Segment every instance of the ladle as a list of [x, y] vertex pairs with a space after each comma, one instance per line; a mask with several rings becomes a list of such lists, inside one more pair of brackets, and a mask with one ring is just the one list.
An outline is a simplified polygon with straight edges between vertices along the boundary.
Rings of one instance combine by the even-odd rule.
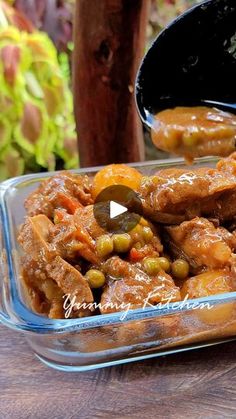
[[178, 106], [192, 106], [205, 105], [236, 113], [236, 0], [207, 0], [189, 10], [172, 22], [156, 39], [145, 56], [138, 72], [136, 83], [136, 102], [142, 120], [147, 126], [152, 126], [152, 116], [161, 110]]

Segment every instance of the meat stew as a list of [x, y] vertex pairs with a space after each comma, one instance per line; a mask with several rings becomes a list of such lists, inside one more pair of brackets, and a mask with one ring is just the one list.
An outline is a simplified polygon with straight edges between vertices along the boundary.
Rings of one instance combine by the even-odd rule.
[[[77, 304], [70, 313], [69, 317], [84, 317], [120, 311], [128, 304], [130, 309], [141, 308], [144, 303], [155, 305], [161, 302], [178, 302], [186, 298], [196, 298], [236, 291], [235, 268], [236, 230], [235, 225], [236, 207], [233, 202], [236, 198], [236, 154], [221, 160], [214, 169], [206, 168], [192, 170], [184, 169], [167, 169], [158, 171], [154, 176], [145, 177], [135, 170], [123, 165], [113, 165], [103, 169], [103, 176], [98, 172], [93, 179], [83, 176], [62, 172], [43, 182], [25, 201], [27, 216], [19, 231], [18, 240], [23, 250], [22, 265], [22, 282], [31, 310], [54, 319], [67, 317], [64, 302], [65, 295], [72, 297]], [[117, 183], [135, 187], [142, 201], [144, 213], [136, 227], [127, 234], [111, 234], [102, 229], [97, 223], [93, 213], [94, 197], [94, 184], [98, 194], [104, 187], [103, 180], [106, 169], [109, 174], [106, 179], [106, 187]], [[230, 308], [217, 314], [214, 320], [227, 318], [231, 315]], [[173, 317], [173, 329], [177, 328], [178, 316]], [[211, 314], [205, 315], [207, 323], [212, 321]]]
[[219, 156], [224, 157], [235, 151], [236, 129], [236, 116], [228, 112], [225, 112], [216, 108], [210, 108], [202, 106], [197, 107], [178, 107], [162, 111], [155, 115], [152, 126], [152, 139], [154, 144], [160, 149], [180, 156], [184, 156], [187, 162], [192, 161], [194, 157], [213, 156]]

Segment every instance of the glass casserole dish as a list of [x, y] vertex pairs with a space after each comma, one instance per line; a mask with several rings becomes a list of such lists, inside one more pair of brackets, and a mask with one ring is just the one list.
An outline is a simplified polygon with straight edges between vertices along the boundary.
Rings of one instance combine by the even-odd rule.
[[[16, 239], [19, 226], [22, 222], [25, 214], [24, 201], [30, 192], [35, 189], [41, 180], [51, 177], [52, 173], [27, 175], [5, 181], [0, 185], [1, 203], [1, 247], [0, 320], [2, 324], [24, 333], [27, 341], [37, 356], [49, 366], [67, 371], [81, 371], [133, 361], [220, 343], [233, 338], [236, 334], [236, 292], [227, 293], [204, 298], [159, 305], [155, 307], [147, 305], [145, 308], [95, 316], [84, 318], [53, 320], [32, 312], [25, 299], [19, 278], [21, 274], [19, 259], [20, 250]], [[185, 163], [182, 159], [132, 164], [145, 175], [153, 175], [158, 169], [169, 168], [185, 168]], [[196, 160], [194, 167], [212, 167], [217, 160], [206, 158]], [[75, 173], [92, 175], [97, 172], [98, 168], [80, 169]]]

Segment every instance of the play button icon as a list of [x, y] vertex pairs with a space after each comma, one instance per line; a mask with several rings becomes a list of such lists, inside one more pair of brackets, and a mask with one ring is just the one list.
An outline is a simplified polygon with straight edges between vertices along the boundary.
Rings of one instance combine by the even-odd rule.
[[137, 193], [130, 188], [122, 185], [113, 185], [106, 188], [98, 195], [94, 204], [94, 216], [98, 224], [105, 230], [112, 233], [123, 233], [132, 230], [139, 222], [140, 218], [142, 215], [142, 204]]
[[122, 205], [116, 202], [112, 201], [110, 201], [110, 218], [112, 219], [122, 214], [123, 214], [128, 211], [128, 209]]

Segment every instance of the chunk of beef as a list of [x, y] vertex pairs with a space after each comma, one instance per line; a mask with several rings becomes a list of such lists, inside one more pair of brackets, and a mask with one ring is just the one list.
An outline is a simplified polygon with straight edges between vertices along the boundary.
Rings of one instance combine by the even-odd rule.
[[[33, 259], [26, 255], [22, 260], [22, 282], [24, 286], [26, 298], [31, 308], [38, 313], [47, 315], [49, 318], [56, 319], [65, 318], [65, 311], [64, 306], [65, 298], [65, 294], [55, 281], [52, 279], [51, 270], [46, 267], [44, 263]], [[88, 309], [81, 308], [79, 309], [74, 308], [70, 316], [71, 317], [76, 317], [89, 316], [93, 313]], [[81, 293], [80, 296], [79, 301], [83, 302]], [[64, 268], [62, 272], [66, 272]], [[79, 291], [77, 287], [75, 291]], [[71, 289], [71, 283], [70, 286], [70, 291]]]
[[219, 215], [219, 203], [222, 198], [222, 202], [228, 192], [231, 196], [236, 190], [236, 176], [231, 173], [225, 173], [217, 169], [202, 168], [190, 171], [181, 169], [168, 169], [157, 172], [155, 176], [148, 178], [144, 178], [140, 188], [139, 193], [143, 203], [144, 213], [152, 219], [158, 222], [166, 224], [178, 224], [186, 220], [194, 218], [196, 216], [205, 215], [216, 217]]
[[63, 301], [63, 292], [54, 281], [50, 278], [45, 269], [45, 266], [40, 262], [35, 260], [28, 256], [22, 258], [22, 280], [25, 285], [26, 289], [25, 293], [28, 298], [30, 307], [34, 310], [39, 313], [46, 314], [50, 318], [64, 318]]
[[56, 210], [55, 214], [57, 221], [52, 232], [50, 239], [51, 244], [53, 244], [63, 258], [69, 260], [76, 260], [80, 256], [86, 260], [93, 264], [99, 264], [100, 260], [96, 252], [95, 240], [91, 235], [88, 228], [86, 228], [86, 223], [83, 219], [83, 212], [88, 210], [86, 206], [85, 208], [76, 211], [74, 215], [70, 215], [60, 210]]
[[97, 239], [100, 236], [107, 233], [104, 229], [100, 227], [100, 226], [97, 222], [94, 216], [94, 205], [90, 205], [83, 208], [77, 210], [74, 215], [75, 224], [82, 227], [87, 230], [90, 235], [93, 239]]
[[156, 220], [162, 222], [162, 213], [172, 215], [174, 223], [177, 222], [182, 221], [188, 207], [198, 200], [208, 195], [209, 189], [209, 182], [202, 174], [199, 176], [194, 172], [189, 172], [177, 169], [170, 171], [168, 169], [166, 174], [164, 170], [152, 177], [146, 179], [141, 183], [140, 194], [142, 201], [145, 214]]
[[[221, 222], [230, 221], [234, 221], [236, 216], [236, 188], [232, 190], [227, 191], [217, 199], [216, 204], [213, 208], [207, 208], [207, 205], [204, 209], [204, 213], [207, 215], [211, 214], [216, 217], [218, 217]], [[236, 153], [235, 153], [226, 158], [220, 160], [217, 164], [217, 169], [226, 176], [236, 176]]]
[[21, 244], [26, 253], [31, 253], [39, 258], [47, 260], [58, 255], [65, 259], [73, 261], [81, 257], [94, 264], [99, 263], [99, 259], [96, 254], [95, 242], [83, 226], [75, 224], [73, 216], [69, 215], [64, 211], [59, 211], [57, 209], [55, 213], [58, 218], [60, 213], [60, 219], [55, 226], [46, 216], [42, 214], [32, 217], [27, 217], [25, 223], [21, 226], [18, 238], [19, 243]]
[[58, 250], [54, 243], [49, 242], [50, 235], [53, 228], [53, 223], [44, 215], [39, 215], [34, 217], [28, 217], [22, 226], [19, 233], [18, 240], [26, 253], [30, 255], [32, 259], [40, 263], [41, 269], [45, 270], [48, 276], [55, 281], [62, 290], [64, 294], [70, 294], [75, 297], [77, 303], [89, 302], [93, 302], [93, 296], [87, 281], [85, 279], [80, 272], [71, 265], [62, 259]]
[[227, 221], [232, 221], [231, 222], [236, 220], [236, 190], [234, 190], [225, 193], [217, 199], [214, 206], [209, 206], [205, 205], [203, 209], [203, 212], [205, 216], [209, 216], [217, 217], [221, 223], [223, 223]]
[[121, 311], [125, 311], [125, 306], [131, 309], [139, 308], [149, 304], [155, 305], [160, 302], [172, 301], [176, 301], [180, 300], [180, 295], [179, 288], [175, 286], [173, 279], [166, 273], [162, 271], [154, 277], [149, 276], [136, 266], [129, 263], [115, 256], [105, 262], [103, 266], [103, 271], [106, 275], [108, 279], [107, 284], [101, 298], [101, 313], [107, 313]]
[[59, 256], [56, 256], [50, 263], [46, 265], [45, 269], [49, 276], [56, 282], [58, 286], [62, 289], [63, 293], [69, 295], [69, 299], [75, 297], [76, 303], [88, 303], [93, 302], [93, 295], [87, 281], [78, 270], [73, 267], [72, 265], [65, 261]]
[[43, 262], [47, 262], [49, 261], [58, 254], [55, 248], [49, 243], [50, 237], [54, 227], [54, 224], [44, 215], [39, 214], [39, 215], [32, 217], [27, 217], [24, 223], [21, 225], [18, 237], [18, 241], [21, 245], [27, 255], [31, 255], [34, 260], [40, 260]]
[[39, 214], [44, 214], [53, 219], [55, 208], [64, 208], [68, 213], [73, 214], [77, 208], [91, 204], [93, 201], [91, 194], [91, 190], [92, 186], [88, 177], [65, 172], [60, 172], [41, 183], [36, 191], [32, 192], [25, 202], [25, 207], [29, 216], [33, 216]]

